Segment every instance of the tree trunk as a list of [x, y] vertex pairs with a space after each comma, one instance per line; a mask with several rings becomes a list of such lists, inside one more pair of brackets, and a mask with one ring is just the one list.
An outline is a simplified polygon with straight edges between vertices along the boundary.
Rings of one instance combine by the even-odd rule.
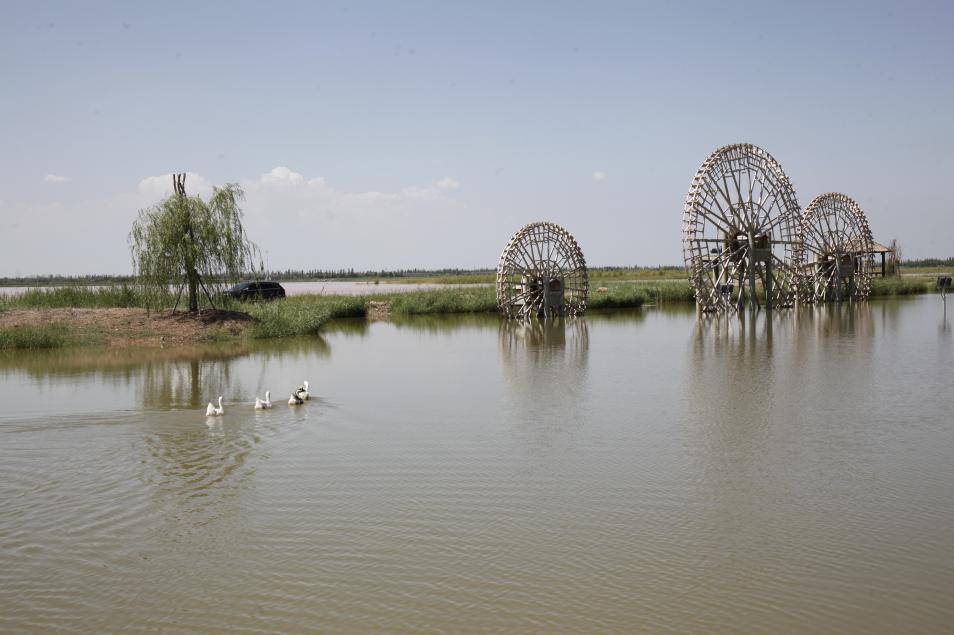
[[189, 311], [193, 312], [198, 310], [198, 289], [199, 277], [197, 272], [194, 267], [190, 265], [187, 276], [188, 276], [189, 296], [188, 303], [189, 301]]
[[[186, 259], [186, 274], [189, 291], [188, 299], [190, 312], [194, 312], [198, 311], [198, 289], [200, 278], [195, 266], [195, 238], [191, 222], [191, 211], [186, 207], [184, 208], [185, 220], [185, 228], [190, 242], [189, 247], [190, 251]], [[184, 195], [180, 200], [184, 205], [186, 201]]]

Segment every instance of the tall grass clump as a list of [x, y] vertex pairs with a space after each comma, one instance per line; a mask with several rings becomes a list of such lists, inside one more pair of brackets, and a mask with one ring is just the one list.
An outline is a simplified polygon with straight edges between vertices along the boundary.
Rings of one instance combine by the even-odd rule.
[[646, 290], [642, 285], [626, 284], [619, 284], [608, 287], [606, 291], [591, 291], [586, 305], [591, 309], [639, 308], [648, 301], [648, 297]]
[[589, 270], [589, 276], [591, 283], [601, 284], [615, 282], [638, 281], [649, 281], [662, 279], [681, 278], [685, 277], [685, 269], [681, 267], [663, 266], [655, 267], [594, 267]]
[[476, 272], [472, 273], [452, 274], [442, 274], [422, 276], [404, 277], [399, 277], [392, 280], [385, 280], [385, 282], [392, 282], [404, 284], [439, 284], [456, 285], [479, 284], [493, 284], [496, 279], [496, 274], [492, 272]]
[[354, 317], [364, 317], [367, 312], [367, 299], [363, 297], [347, 296], [299, 296], [266, 303], [248, 303], [243, 305], [244, 310], [255, 320], [248, 332], [250, 337], [258, 339], [287, 337], [316, 334], [327, 321], [337, 318]]
[[70, 341], [67, 328], [59, 324], [49, 324], [37, 326], [19, 326], [0, 329], [0, 350], [23, 349], [46, 349], [66, 346]]
[[634, 308], [650, 304], [695, 302], [692, 290], [688, 283], [676, 282], [669, 283], [624, 283], [610, 284], [605, 291], [599, 291], [600, 286], [595, 290], [591, 287], [588, 302], [588, 307], [594, 309], [627, 308]]
[[899, 278], [873, 278], [871, 286], [871, 297], [903, 296], [920, 294], [932, 292], [936, 283], [922, 280], [914, 280]]
[[[134, 286], [123, 284], [101, 287], [89, 287], [79, 286], [44, 288], [34, 288], [10, 297], [6, 301], [7, 308], [117, 308], [140, 307], [145, 306], [145, 300], [141, 291]], [[167, 304], [170, 298], [167, 291]]]
[[468, 313], [478, 313], [495, 312], [497, 308], [495, 288], [490, 287], [468, 288], [445, 289], [397, 294], [391, 299], [391, 313], [405, 315]]
[[649, 298], [654, 304], [671, 303], [695, 303], [694, 291], [688, 282], [669, 282], [649, 285], [645, 285], [644, 287]]

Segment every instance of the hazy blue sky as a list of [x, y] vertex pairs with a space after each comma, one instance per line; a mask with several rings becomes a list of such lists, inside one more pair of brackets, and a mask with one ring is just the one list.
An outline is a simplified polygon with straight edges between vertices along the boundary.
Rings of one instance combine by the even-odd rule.
[[590, 264], [681, 263], [681, 210], [691, 177], [708, 154], [721, 145], [748, 140], [775, 155], [793, 181], [803, 207], [818, 193], [840, 190], [862, 203], [877, 240], [899, 239], [908, 257], [954, 255], [954, 3], [788, 2], [775, 3], [581, 2], [370, 2], [348, 3], [4, 2], [0, 41], [0, 274], [129, 272], [126, 236], [138, 210], [172, 190], [168, 172], [189, 171], [189, 191], [236, 180], [247, 190], [247, 228], [275, 268], [493, 266], [510, 234], [526, 222], [545, 218], [563, 224], [577, 237]]

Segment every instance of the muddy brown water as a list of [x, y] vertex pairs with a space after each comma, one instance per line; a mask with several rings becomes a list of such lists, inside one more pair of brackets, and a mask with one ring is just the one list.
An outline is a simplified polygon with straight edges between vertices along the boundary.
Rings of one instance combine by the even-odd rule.
[[[937, 632], [949, 629], [954, 613], [954, 337], [938, 297], [925, 297], [746, 319], [699, 319], [686, 309], [618, 311], [546, 328], [518, 328], [491, 316], [427, 317], [401, 323], [339, 322], [318, 338], [174, 351], [74, 351], [0, 354], [0, 632], [236, 631], [485, 632]], [[308, 378], [316, 398], [296, 409], [285, 405], [289, 390]], [[206, 425], [205, 402], [224, 394], [226, 415]], [[253, 411], [251, 402], [269, 388], [277, 403], [271, 411]]]

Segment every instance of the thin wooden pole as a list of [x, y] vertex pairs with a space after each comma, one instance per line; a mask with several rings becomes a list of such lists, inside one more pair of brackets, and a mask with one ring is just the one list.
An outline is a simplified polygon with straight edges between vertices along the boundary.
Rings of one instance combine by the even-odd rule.
[[174, 314], [177, 309], [178, 305], [180, 301], [183, 287], [183, 283], [180, 283], [178, 287], [176, 300], [172, 311]]

